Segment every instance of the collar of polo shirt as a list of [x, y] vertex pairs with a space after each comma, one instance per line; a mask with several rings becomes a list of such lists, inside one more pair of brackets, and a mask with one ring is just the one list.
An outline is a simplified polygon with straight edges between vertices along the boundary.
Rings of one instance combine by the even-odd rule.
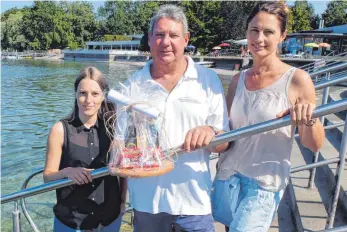
[[[195, 64], [192, 58], [188, 56], [184, 56], [188, 63], [187, 69], [183, 75], [184, 78], [185, 76], [185, 79], [196, 79], [198, 78], [198, 74], [196, 68], [195, 69]], [[147, 62], [143, 68], [143, 73], [147, 76], [144, 76], [148, 79], [152, 79], [150, 72], [150, 66], [152, 65], [153, 61], [154, 60], [151, 60]]]

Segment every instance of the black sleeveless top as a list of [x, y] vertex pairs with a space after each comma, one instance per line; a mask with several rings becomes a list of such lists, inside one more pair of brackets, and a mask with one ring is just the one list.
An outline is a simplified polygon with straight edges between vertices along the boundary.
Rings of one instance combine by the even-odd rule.
[[[119, 181], [117, 176], [107, 176], [95, 179], [91, 183], [80, 185], [73, 185], [61, 188], [56, 190], [57, 203], [54, 207], [54, 214], [61, 222], [71, 228], [84, 230], [96, 228], [101, 224], [106, 226], [113, 222], [118, 216], [120, 212], [120, 201], [121, 203]], [[81, 167], [93, 169], [104, 167], [107, 165], [107, 154], [110, 144], [110, 140], [106, 133], [106, 129], [102, 120], [98, 120], [95, 125], [88, 130], [78, 118], [70, 122], [65, 120], [61, 120], [64, 126], [64, 145], [59, 170], [68, 167]]]

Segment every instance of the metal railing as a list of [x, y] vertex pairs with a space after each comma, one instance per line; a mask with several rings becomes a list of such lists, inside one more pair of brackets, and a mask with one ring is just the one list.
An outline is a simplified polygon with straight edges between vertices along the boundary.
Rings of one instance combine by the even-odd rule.
[[312, 72], [309, 73], [309, 74], [314, 82], [315, 83], [316, 83], [321, 80], [320, 76], [324, 74], [326, 75], [326, 74], [339, 70], [345, 70], [347, 67], [347, 62], [343, 62], [330, 67]]
[[[17, 200], [22, 199], [22, 205], [23, 211], [26, 211], [25, 202], [24, 198], [46, 192], [73, 184], [71, 180], [66, 179], [63, 179], [26, 189], [10, 194], [1, 197], [1, 205], [15, 200], [15, 208], [13, 212], [13, 222], [14, 220], [13, 229], [15, 231], [20, 231], [19, 216], [18, 204]], [[222, 135], [217, 136], [210, 144], [209, 146], [214, 146], [225, 142], [232, 141], [255, 134], [285, 126], [290, 125], [291, 121], [289, 116], [280, 119], [276, 119], [231, 131]], [[339, 158], [322, 161], [300, 167], [293, 168], [290, 172], [295, 172], [314, 168], [329, 164], [339, 162], [339, 167], [343, 167], [345, 160], [343, 155], [346, 153], [346, 133], [346, 125], [345, 125]], [[322, 117], [327, 114], [334, 113], [345, 110], [347, 110], [347, 99], [317, 107], [312, 117]], [[329, 227], [331, 227], [334, 220], [336, 209], [337, 201], [341, 183], [341, 179], [343, 168], [338, 168], [338, 174], [335, 194], [334, 195], [331, 211], [329, 214]], [[347, 76], [335, 80], [328, 80], [314, 86], [317, 89], [324, 88], [331, 85], [347, 81]], [[91, 174], [93, 179], [105, 176], [109, 174], [107, 168], [105, 167], [92, 171]], [[30, 225], [34, 224], [28, 214], [24, 213], [28, 220]], [[39, 170], [32, 174], [31, 177], [43, 171]], [[30, 179], [29, 177], [23, 185], [25, 188]], [[177, 150], [176, 153], [186, 153], [182, 150]]]
[[[319, 163], [315, 162], [315, 163], [302, 166], [295, 167], [291, 169], [290, 173], [294, 173], [306, 170], [312, 170], [312, 168], [315, 168], [339, 162], [340, 158], [335, 158], [323, 161]], [[21, 205], [22, 211], [27, 220], [32, 228], [34, 232], [40, 232], [29, 214], [27, 209], [26, 206], [25, 198], [21, 199]], [[44, 169], [42, 168], [40, 169], [34, 170], [25, 180], [23, 184], [22, 189], [26, 189], [29, 182], [33, 177], [39, 174], [43, 173]], [[345, 122], [340, 122], [342, 123], [337, 123], [332, 125], [324, 126], [324, 129], [327, 130], [343, 126], [345, 125]], [[219, 154], [215, 153], [214, 153], [210, 155], [209, 160], [219, 159]], [[132, 207], [127, 207], [126, 212], [128, 213], [132, 213], [133, 215], [133, 210]], [[132, 214], [131, 216], [130, 223], [128, 222], [131, 226], [133, 223], [133, 216]], [[299, 137], [299, 134], [295, 134], [295, 137]], [[325, 230], [328, 231], [336, 231], [334, 230]], [[342, 230], [335, 230], [338, 231], [344, 231]]]
[[[283, 117], [285, 118], [276, 119], [234, 130], [218, 136], [211, 142], [209, 146], [215, 146], [222, 143], [232, 141], [259, 133], [271, 130], [291, 124], [290, 116]], [[10, 194], [1, 197], [1, 204], [6, 203], [24, 198], [53, 190], [73, 184], [72, 180], [66, 179], [62, 179], [26, 189]], [[339, 112], [347, 109], [347, 98], [336, 102], [327, 104], [319, 107], [313, 112], [313, 117], [319, 117], [327, 114]], [[343, 158], [346, 151], [346, 133], [347, 127], [345, 124], [345, 128], [343, 140], [340, 151], [340, 155], [338, 159], [321, 162], [317, 162], [315, 165], [316, 167], [329, 164], [331, 163], [340, 162], [340, 166], [344, 165], [345, 159]], [[333, 221], [336, 208], [337, 198], [340, 187], [340, 181], [343, 170], [341, 167], [338, 172], [339, 173], [337, 184], [338, 187], [335, 193], [332, 211], [329, 218], [329, 222]], [[107, 167], [105, 167], [92, 171], [91, 174], [93, 179], [108, 175], [109, 175]], [[184, 150], [177, 150], [178, 154], [184, 153]], [[307, 170], [309, 167], [302, 167], [301, 170]]]
[[333, 66], [341, 62], [342, 60], [347, 61], [347, 60], [344, 60], [344, 58], [347, 58], [347, 52], [343, 52], [345, 53], [341, 53], [334, 56], [330, 56], [330, 54], [327, 55], [322, 58], [317, 60], [317, 62], [313, 62], [299, 67], [299, 68], [308, 72], [309, 73], [318, 68], [317, 65], [320, 62], [325, 65], [325, 69], [327, 65], [328, 66]]

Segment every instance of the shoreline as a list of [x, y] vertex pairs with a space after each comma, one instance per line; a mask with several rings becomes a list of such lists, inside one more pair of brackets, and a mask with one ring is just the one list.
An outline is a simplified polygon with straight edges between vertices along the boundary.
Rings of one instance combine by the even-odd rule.
[[[215, 71], [220, 78], [223, 84], [229, 84], [229, 83], [234, 75], [238, 73], [239, 71], [227, 69], [220, 68], [216, 67], [217, 68], [209, 68], [214, 71]], [[144, 66], [146, 62], [142, 61], [132, 61], [120, 59], [119, 60], [111, 61], [102, 61], [105, 62], [114, 63], [125, 64], [139, 67], [143, 67]], [[32, 60], [38, 60], [57, 61], [64, 60], [64, 56], [65, 55], [61, 54], [60, 55], [48, 56], [40, 57], [36, 57]], [[77, 59], [76, 62], [81, 61], [89, 61], [88, 59], [82, 60]]]
[[[223, 83], [224, 84], [228, 84], [231, 80], [234, 75], [240, 72], [241, 71], [232, 70], [228, 69], [216, 68], [208, 68], [216, 72]], [[116, 60], [118, 61], [113, 61], [122, 64], [126, 64], [135, 66], [142, 67], [144, 66], [146, 62], [132, 61]]]

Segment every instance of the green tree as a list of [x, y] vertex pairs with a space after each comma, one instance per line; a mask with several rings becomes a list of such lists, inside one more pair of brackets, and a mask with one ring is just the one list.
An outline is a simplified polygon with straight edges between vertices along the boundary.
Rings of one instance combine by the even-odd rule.
[[291, 9], [291, 14], [289, 18], [289, 32], [295, 32], [305, 30], [312, 30], [311, 23], [314, 19], [315, 20], [314, 10], [313, 5], [308, 3], [307, 0], [303, 0], [305, 1], [295, 1], [294, 5]]
[[345, 24], [347, 24], [347, 0], [333, 0], [327, 4], [327, 7], [325, 11], [322, 15], [323, 19], [324, 19], [324, 23], [326, 27], [335, 26]]
[[221, 7], [221, 16], [223, 20], [222, 24], [216, 26], [220, 27], [221, 35], [222, 40], [231, 39], [237, 40], [246, 38], [246, 31], [247, 29], [246, 20], [252, 9], [257, 2], [255, 1], [223, 1]]
[[22, 33], [22, 29], [21, 24], [24, 13], [20, 10], [15, 9], [10, 11], [3, 15], [2, 14], [1, 27], [1, 40], [2, 48], [5, 49], [17, 50], [21, 51], [24, 50], [28, 43], [28, 42], [25, 37]]
[[180, 2], [185, 11], [187, 18], [189, 26], [189, 30], [191, 34], [191, 43], [199, 49], [203, 53], [207, 52], [209, 48], [213, 46], [221, 40], [221, 28], [217, 25], [221, 25], [223, 22], [221, 15], [221, 1], [187, 1], [183, 2]]
[[[95, 35], [98, 30], [99, 25], [96, 21], [95, 15], [93, 11], [93, 6], [90, 2], [78, 1], [73, 2], [62, 2], [61, 5], [64, 10], [67, 17], [67, 21], [71, 24], [72, 28], [72, 32], [74, 36], [74, 40], [69, 43], [76, 48], [76, 44], [78, 47], [84, 47], [86, 41], [92, 40], [96, 37]], [[69, 45], [70, 49], [72, 47]]]
[[135, 33], [134, 19], [135, 3], [131, 1], [106, 1], [103, 6], [98, 9], [99, 16], [101, 17], [101, 20], [105, 20], [105, 27], [107, 34], [120, 34], [127, 35]]
[[150, 49], [149, 45], [148, 44], [148, 33], [150, 20], [153, 14], [159, 7], [161, 3], [156, 1], [138, 1], [137, 3], [136, 1], [134, 23], [136, 26], [136, 32], [141, 34], [142, 32], [143, 36], [141, 40], [140, 47], [139, 49], [142, 51], [149, 51]]
[[70, 43], [75, 41], [75, 37], [73, 33], [72, 26], [71, 22], [69, 22], [65, 12], [61, 5], [59, 5], [55, 2], [47, 1], [35, 1], [33, 7], [29, 11], [23, 18], [23, 23], [24, 33], [26, 37], [30, 41], [40, 41], [40, 49], [58, 48], [62, 48], [66, 47]]

